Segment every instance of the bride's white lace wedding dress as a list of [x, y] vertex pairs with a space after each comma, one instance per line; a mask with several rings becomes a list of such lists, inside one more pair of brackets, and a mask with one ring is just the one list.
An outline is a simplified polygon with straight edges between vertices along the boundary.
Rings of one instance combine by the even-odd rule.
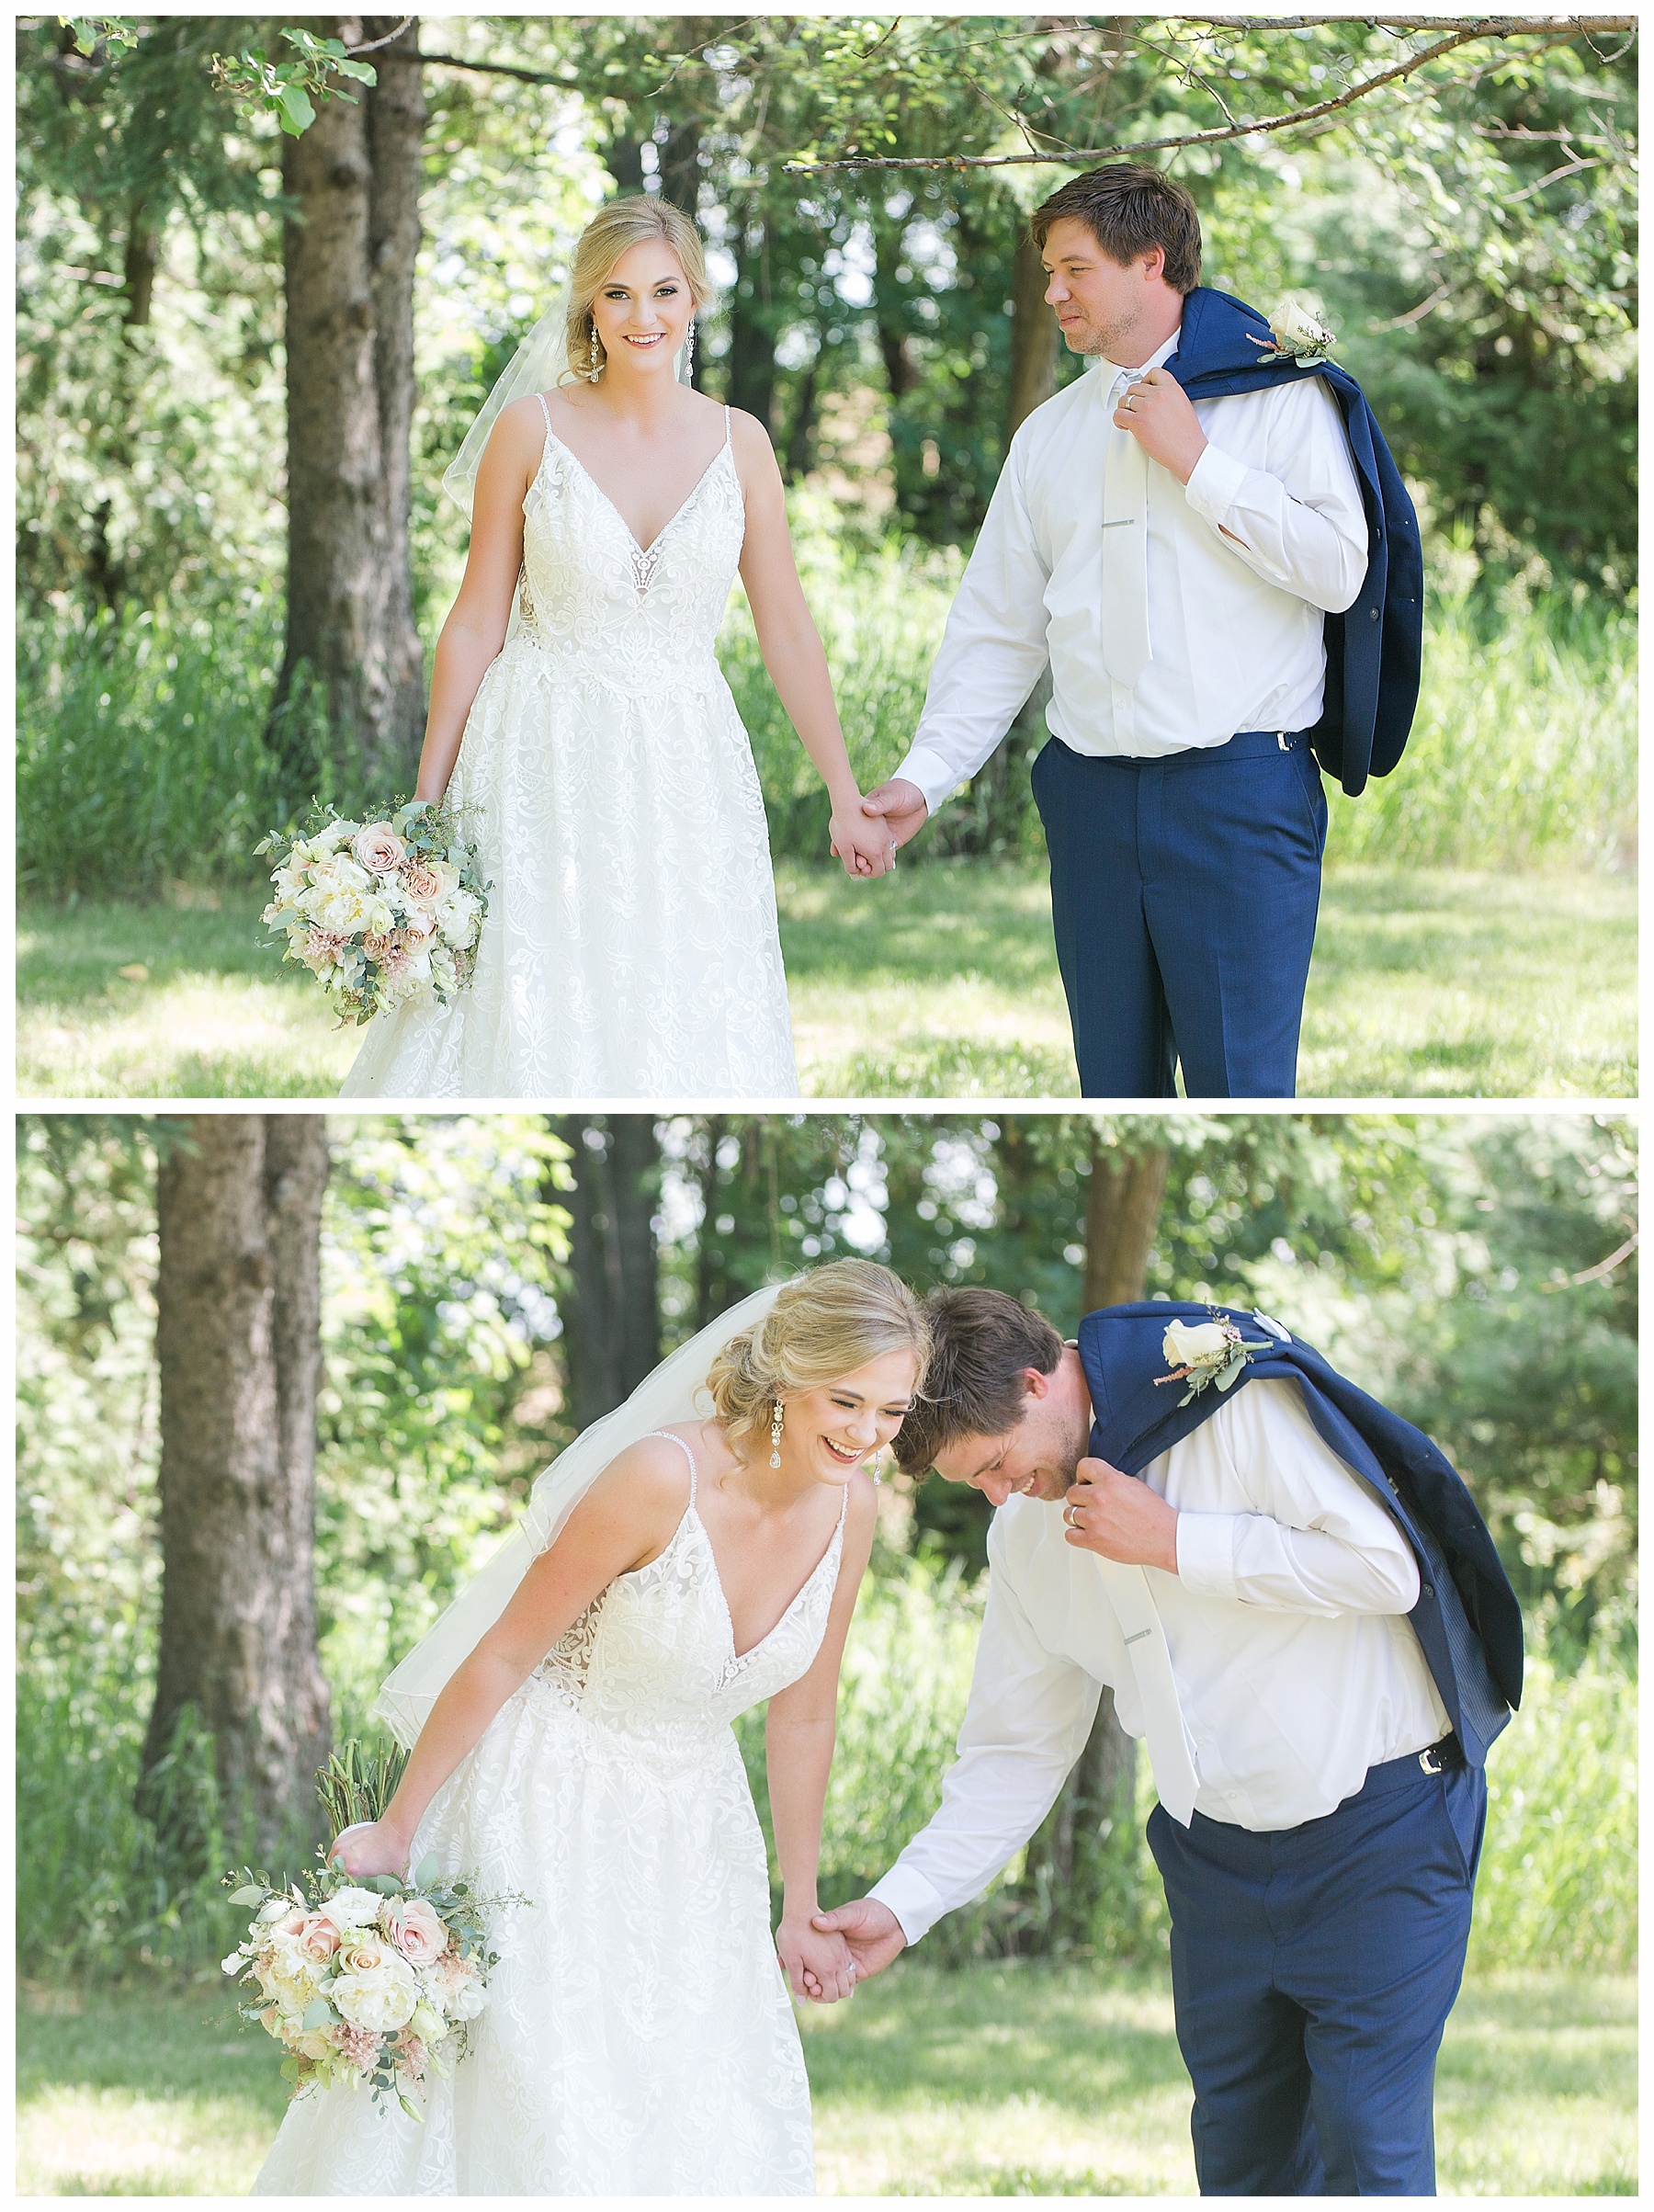
[[522, 1892], [532, 1903], [499, 1916], [490, 2001], [450, 2081], [429, 2083], [423, 2123], [348, 2088], [308, 2093], [290, 2106], [253, 2194], [271, 2195], [810, 2195], [814, 2184], [809, 2090], [797, 2025], [772, 1943], [765, 1845], [731, 1722], [807, 1672], [825, 1630], [842, 1550], [844, 1509], [828, 1549], [772, 1632], [739, 1655], [708, 1537], [696, 1510], [694, 1455], [690, 1457], [689, 1503], [674, 1537], [652, 1563], [611, 1583], [558, 1642], [433, 1802], [414, 1843], [413, 1863], [435, 1850], [447, 1872], [478, 1874], [484, 1893]]
[[450, 790], [469, 810], [490, 897], [472, 981], [444, 1007], [428, 994], [374, 1020], [342, 1089], [342, 1096], [749, 1099], [797, 1096], [798, 1085], [764, 805], [751, 748], [713, 650], [745, 536], [744, 501], [729, 439], [647, 551], [576, 458], [551, 432], [549, 410], [542, 462], [526, 497], [520, 627], [488, 669], [470, 711]]

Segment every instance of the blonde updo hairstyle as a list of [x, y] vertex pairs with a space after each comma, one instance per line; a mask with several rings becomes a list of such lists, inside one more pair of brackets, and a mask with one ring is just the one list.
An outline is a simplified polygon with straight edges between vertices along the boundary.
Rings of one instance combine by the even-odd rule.
[[601, 210], [583, 233], [575, 248], [570, 279], [570, 301], [564, 338], [568, 366], [563, 380], [588, 380], [595, 353], [599, 374], [607, 358], [592, 313], [593, 302], [620, 257], [635, 244], [659, 239], [671, 248], [682, 267], [697, 314], [712, 299], [699, 235], [692, 221], [672, 203], [651, 195], [635, 195], [615, 199]]
[[784, 1286], [763, 1322], [728, 1342], [713, 1364], [706, 1381], [717, 1418], [735, 1441], [752, 1437], [768, 1426], [776, 1399], [843, 1379], [878, 1356], [896, 1351], [912, 1351], [917, 1365], [915, 1389], [923, 1383], [931, 1348], [930, 1330], [922, 1307], [904, 1283], [884, 1266], [859, 1258], [826, 1263]]

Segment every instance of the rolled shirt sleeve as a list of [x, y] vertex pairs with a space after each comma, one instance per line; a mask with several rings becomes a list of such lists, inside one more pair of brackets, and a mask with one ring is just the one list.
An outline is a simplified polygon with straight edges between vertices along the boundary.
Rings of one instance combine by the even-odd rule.
[[894, 774], [921, 789], [931, 815], [962, 784], [977, 773], [1005, 735], [1047, 666], [1045, 590], [1049, 573], [1037, 542], [1024, 489], [1025, 446], [1014, 441], [951, 609], [933, 670], [915, 742]]
[[1324, 612], [1341, 613], [1354, 604], [1366, 572], [1369, 539], [1365, 509], [1338, 403], [1320, 376], [1306, 373], [1301, 382], [1274, 388], [1264, 396], [1271, 408], [1266, 466], [1248, 466], [1209, 441], [1184, 486], [1190, 509], [1225, 535], [1225, 542], [1261, 579], [1297, 595]]
[[939, 1809], [869, 1894], [894, 1912], [910, 1945], [918, 1942], [936, 1920], [979, 1895], [1041, 1824], [1087, 1741], [1103, 1685], [1076, 1663], [1054, 1655], [1041, 1643], [1005, 1572], [993, 1571], [997, 1522], [990, 1533], [990, 1593], [956, 1762], [945, 1778]]

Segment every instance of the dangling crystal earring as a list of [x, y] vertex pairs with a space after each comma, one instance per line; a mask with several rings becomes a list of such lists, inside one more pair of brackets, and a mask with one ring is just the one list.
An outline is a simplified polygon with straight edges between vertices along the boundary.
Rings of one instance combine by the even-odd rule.
[[684, 379], [685, 382], [692, 380], [692, 372], [695, 345], [696, 326], [693, 318], [687, 329], [684, 350]]
[[590, 326], [588, 355], [589, 364], [587, 374], [588, 380], [595, 382], [600, 378], [602, 368], [598, 337], [594, 322]]
[[778, 1469], [781, 1465], [779, 1445], [782, 1430], [782, 1408], [779, 1401], [775, 1401], [773, 1410], [773, 1417], [770, 1431], [770, 1439], [772, 1447], [769, 1464], [772, 1469]]

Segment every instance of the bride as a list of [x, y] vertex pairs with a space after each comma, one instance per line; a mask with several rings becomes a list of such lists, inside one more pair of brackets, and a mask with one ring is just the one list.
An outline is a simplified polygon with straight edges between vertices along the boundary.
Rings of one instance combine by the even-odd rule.
[[568, 305], [545, 316], [494, 391], [443, 482], [473, 520], [465, 579], [440, 636], [415, 797], [462, 804], [492, 891], [471, 981], [445, 1006], [427, 994], [377, 1017], [342, 1089], [345, 1096], [790, 1097], [799, 1095], [765, 813], [752, 754], [713, 646], [738, 566], [767, 670], [832, 798], [831, 845], [851, 875], [882, 875], [895, 852], [888, 827], [862, 814], [820, 641], [796, 575], [779, 470], [762, 425], [677, 380], [709, 293], [698, 234], [667, 201], [636, 196], [608, 204], [585, 229], [574, 255]]
[[[435, 1851], [445, 1872], [530, 1901], [498, 1914], [491, 1940], [501, 1956], [469, 2053], [447, 2079], [426, 2079], [422, 2121], [347, 2088], [307, 2092], [289, 2108], [255, 2195], [801, 2195], [814, 2190], [809, 2092], [799, 2035], [776, 1958], [796, 1993], [831, 2001], [849, 1993], [855, 1970], [844, 1939], [810, 1928], [841, 1654], [872, 1541], [876, 1492], [863, 1464], [895, 1435], [929, 1357], [926, 1323], [907, 1287], [878, 1265], [844, 1259], [750, 1298], [667, 1360], [620, 1409], [585, 1432], [538, 1481], [525, 1523], [387, 1683], [379, 1708], [413, 1753], [382, 1820], [345, 1830], [333, 1854], [355, 1877], [399, 1872]], [[765, 1849], [731, 1722], [765, 1698], [770, 1802], [786, 1901], [772, 1942]]]

